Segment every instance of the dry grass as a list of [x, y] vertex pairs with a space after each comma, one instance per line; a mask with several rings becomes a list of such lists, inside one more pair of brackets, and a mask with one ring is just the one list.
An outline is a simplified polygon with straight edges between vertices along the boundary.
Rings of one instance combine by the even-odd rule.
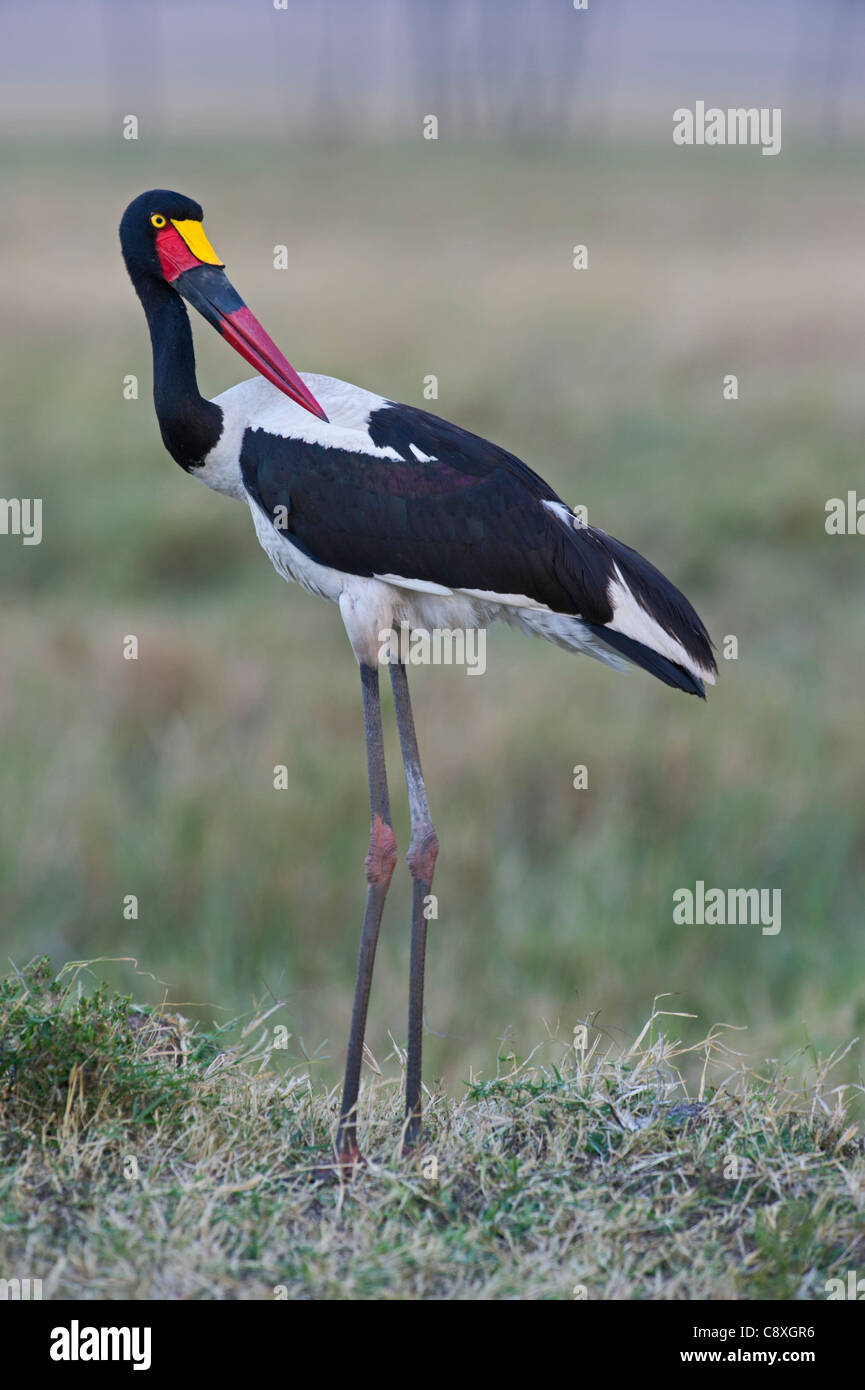
[[[84, 966], [68, 967], [57, 980], [41, 963], [8, 977], [0, 991], [0, 1122], [3, 1134], [0, 1267], [8, 1277], [43, 1278], [46, 1298], [531, 1299], [822, 1299], [826, 1280], [862, 1264], [865, 1163], [861, 1138], [846, 1120], [848, 1089], [832, 1082], [839, 1056], [812, 1062], [806, 1087], [792, 1087], [781, 1064], [758, 1074], [742, 1065], [731, 1030], [718, 1026], [697, 1046], [687, 1048], [660, 1030], [676, 1022], [660, 1005], [630, 1047], [614, 1043], [587, 1020], [585, 1040], [549, 1037], [528, 1057], [501, 1056], [495, 1077], [470, 1079], [458, 1102], [438, 1093], [428, 1099], [423, 1152], [411, 1160], [399, 1160], [401, 1052], [369, 1071], [360, 1104], [367, 1165], [350, 1184], [314, 1182], [310, 1171], [328, 1149], [337, 1118], [338, 1094], [317, 1089], [307, 1068], [285, 1068], [266, 1009], [258, 1012], [233, 1037], [202, 1034], [179, 1016], [141, 1009], [107, 990], [83, 993]], [[697, 1061], [700, 1080], [689, 1092], [683, 1076]]]

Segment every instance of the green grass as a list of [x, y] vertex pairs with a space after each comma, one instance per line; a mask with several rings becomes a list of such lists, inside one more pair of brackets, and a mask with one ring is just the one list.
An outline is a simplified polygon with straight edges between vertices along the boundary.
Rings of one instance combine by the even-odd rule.
[[[396, 1082], [369, 1072], [359, 1103], [366, 1162], [350, 1182], [314, 1180], [313, 1169], [329, 1154], [336, 1121], [336, 1095], [311, 1083], [309, 1069], [287, 1067], [265, 1011], [248, 1019], [239, 1042], [203, 1033], [178, 1014], [142, 1008], [104, 988], [83, 992], [93, 973], [79, 963], [53, 978], [40, 961], [0, 985], [0, 1118], [4, 1171], [0, 1183], [0, 1266], [13, 1277], [42, 1277], [45, 1298], [528, 1299], [822, 1299], [826, 1282], [861, 1263], [865, 1157], [832, 1076], [839, 1059], [813, 1060], [804, 1088], [792, 1087], [785, 1066], [755, 1074], [741, 1064], [723, 1028], [687, 1050], [664, 1027], [673, 1021], [659, 1009], [630, 1044], [611, 1043], [588, 1019], [584, 1040], [549, 1037], [527, 1057], [500, 1054], [495, 1075], [466, 1082], [459, 1100], [437, 1093], [428, 1099], [422, 1152], [399, 1159], [400, 1099]], [[690, 1095], [680, 1069], [687, 1058], [699, 1065], [701, 1082]]]

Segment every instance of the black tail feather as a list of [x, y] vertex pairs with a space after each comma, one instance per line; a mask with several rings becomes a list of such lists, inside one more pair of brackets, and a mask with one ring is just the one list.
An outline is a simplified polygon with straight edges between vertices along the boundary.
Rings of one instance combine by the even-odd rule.
[[678, 640], [696, 665], [712, 673], [717, 669], [708, 632], [688, 599], [667, 577], [638, 552], [613, 537], [605, 535], [604, 540], [627, 585], [637, 600], [665, 631]]
[[669, 686], [679, 689], [705, 699], [705, 688], [703, 682], [680, 665], [671, 661], [644, 644], [606, 626], [586, 623], [586, 627], [609, 647]]

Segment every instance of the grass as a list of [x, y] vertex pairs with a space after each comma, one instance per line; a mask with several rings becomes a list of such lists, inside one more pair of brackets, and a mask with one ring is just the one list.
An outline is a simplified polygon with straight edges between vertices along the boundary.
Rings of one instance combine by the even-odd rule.
[[[576, 1039], [548, 1037], [527, 1057], [500, 1054], [495, 1075], [468, 1079], [458, 1100], [439, 1092], [428, 1099], [423, 1150], [407, 1160], [398, 1157], [401, 1122], [399, 1084], [371, 1066], [359, 1103], [367, 1164], [350, 1183], [312, 1181], [312, 1169], [329, 1151], [337, 1116], [337, 1094], [312, 1084], [309, 1068], [288, 1066], [265, 1009], [248, 1018], [236, 1041], [203, 1032], [176, 1013], [144, 1008], [102, 986], [81, 962], [55, 977], [43, 959], [0, 984], [0, 1123], [4, 1168], [0, 1186], [0, 1267], [15, 1277], [44, 1279], [44, 1297], [94, 1299], [822, 1299], [826, 1281], [862, 1264], [865, 1163], [862, 1142], [847, 1117], [848, 1089], [834, 1083], [841, 1057], [807, 1059], [807, 1083], [791, 1085], [789, 1064], [755, 1073], [742, 1063], [733, 1035], [721, 1027], [690, 1048], [667, 1031], [675, 1019], [660, 1003], [630, 1046], [613, 1042], [589, 1020]], [[682, 1070], [684, 1061], [698, 1064], [700, 1083], [689, 1091]]]

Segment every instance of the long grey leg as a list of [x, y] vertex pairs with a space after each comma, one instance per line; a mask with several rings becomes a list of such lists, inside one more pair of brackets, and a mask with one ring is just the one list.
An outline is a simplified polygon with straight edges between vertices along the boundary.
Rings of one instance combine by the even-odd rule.
[[390, 671], [410, 808], [411, 837], [407, 860], [412, 880], [412, 903], [406, 1097], [406, 1124], [403, 1147], [404, 1152], [415, 1146], [421, 1137], [421, 1099], [423, 1006], [426, 935], [425, 899], [429, 893], [438, 852], [438, 840], [431, 821], [417, 743], [405, 667], [402, 662], [390, 665]]
[[347, 1056], [340, 1120], [337, 1138], [337, 1161], [344, 1166], [351, 1166], [360, 1159], [357, 1142], [356, 1115], [368, 1005], [377, 943], [384, 904], [397, 856], [396, 843], [391, 822], [382, 732], [379, 690], [379, 673], [377, 667], [361, 663], [360, 670], [362, 688], [371, 820], [370, 843], [365, 865], [368, 887], [360, 942], [356, 987]]

